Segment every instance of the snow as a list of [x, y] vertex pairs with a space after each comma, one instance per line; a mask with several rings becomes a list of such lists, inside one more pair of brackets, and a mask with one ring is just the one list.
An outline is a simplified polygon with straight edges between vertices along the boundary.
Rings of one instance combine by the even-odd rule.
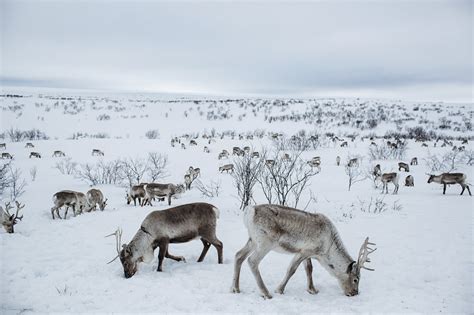
[[[329, 145], [304, 153], [304, 157], [321, 156], [322, 171], [313, 178], [300, 207], [305, 207], [310, 192], [316, 197], [305, 210], [324, 213], [334, 221], [349, 252], [354, 258], [366, 236], [378, 245], [371, 264], [375, 271], [363, 271], [359, 296], [346, 297], [335, 280], [315, 260], [313, 277], [320, 292], [316, 295], [307, 294], [304, 268], [300, 267], [290, 280], [284, 295], [274, 294], [270, 301], [260, 298], [256, 283], [245, 262], [241, 271], [241, 294], [230, 293], [234, 255], [248, 240], [231, 175], [218, 173], [218, 165], [230, 163], [232, 159], [218, 161], [217, 154], [224, 148], [231, 151], [233, 146], [250, 145], [256, 150], [270, 143], [269, 139], [242, 140], [225, 138], [209, 145], [197, 138], [198, 146], [185, 149], [170, 146], [170, 137], [185, 133], [233, 129], [243, 132], [259, 129], [284, 132], [291, 135], [301, 129], [327, 131], [341, 134], [350, 127], [311, 126], [296, 122], [277, 122], [270, 124], [262, 119], [263, 113], [253, 116], [251, 110], [227, 104], [234, 117], [228, 120], [208, 120], [197, 113], [197, 106], [206, 111], [207, 105], [190, 103], [183, 100], [173, 103], [158, 99], [154, 102], [129, 102], [123, 95], [118, 104], [103, 100], [95, 102], [104, 109], [94, 110], [88, 105], [77, 115], [64, 114], [62, 105], [53, 106], [54, 100], [39, 97], [32, 91], [30, 99], [1, 98], [1, 132], [13, 127], [23, 129], [38, 128], [50, 136], [49, 140], [33, 141], [35, 149], [24, 149], [25, 142], [12, 143], [6, 138], [7, 151], [14, 155], [13, 165], [21, 169], [28, 184], [24, 195], [18, 199], [25, 204], [23, 220], [16, 225], [14, 234], [0, 233], [0, 312], [4, 314], [29, 313], [115, 312], [128, 313], [222, 313], [291, 313], [362, 312], [473, 313], [473, 199], [466, 193], [459, 197], [460, 185], [451, 185], [443, 196], [441, 185], [428, 183], [423, 158], [430, 153], [441, 153], [452, 149], [436, 147], [423, 148], [419, 142], [410, 141], [405, 161], [417, 156], [420, 164], [410, 168], [415, 180], [415, 187], [403, 187], [405, 173], [401, 172], [399, 195], [382, 195], [369, 180], [355, 184], [349, 193], [343, 166], [335, 166], [335, 156], [340, 155], [344, 163], [348, 155], [362, 154], [365, 168], [381, 162], [383, 172], [396, 171], [398, 160], [370, 161], [367, 155], [370, 140], [350, 142], [348, 148]], [[217, 264], [217, 252], [211, 248], [203, 263], [196, 263], [202, 246], [200, 241], [170, 246], [170, 253], [186, 257], [186, 263], [165, 259], [162, 272], [156, 272], [157, 258], [148, 264], [141, 263], [135, 276], [125, 280], [120, 262], [106, 263], [116, 255], [114, 238], [104, 238], [118, 227], [123, 229], [123, 242], [130, 241], [146, 215], [153, 210], [168, 208], [167, 204], [156, 202], [153, 207], [135, 207], [125, 203], [125, 187], [117, 185], [97, 185], [108, 199], [107, 209], [76, 216], [69, 215], [67, 220], [51, 220], [52, 195], [59, 190], [70, 189], [85, 192], [90, 189], [89, 184], [70, 175], [62, 175], [53, 165], [62, 159], [51, 157], [53, 150], [61, 150], [78, 163], [105, 161], [127, 157], [146, 157], [149, 152], [166, 153], [169, 159], [168, 176], [163, 182], [181, 183], [188, 166], [201, 167], [202, 181], [221, 180], [222, 192], [217, 198], [204, 198], [195, 188], [172, 200], [172, 205], [201, 201], [209, 202], [220, 209], [216, 236], [224, 243], [224, 265]], [[272, 252], [261, 262], [260, 269], [266, 285], [272, 292], [283, 278], [292, 256]], [[360, 210], [360, 202], [383, 197], [390, 209], [382, 213], [368, 213]], [[109, 139], [67, 139], [77, 131], [92, 133], [107, 132]], [[469, 108], [446, 104], [441, 115], [447, 116], [450, 111], [461, 110], [461, 115], [452, 119], [473, 118]], [[161, 139], [145, 139], [145, 131], [159, 129]], [[473, 167], [464, 165], [458, 170], [466, 173], [470, 183], [474, 177]], [[21, 115], [5, 109], [15, 103], [24, 104]], [[396, 125], [382, 125], [370, 132], [384, 134]], [[105, 151], [105, 157], [93, 157], [89, 154], [94, 147]], [[42, 152], [43, 159], [28, 159], [29, 151]], [[36, 181], [32, 181], [28, 172], [35, 165], [38, 170]], [[294, 104], [286, 112], [303, 110], [305, 104]], [[446, 131], [456, 136], [472, 136], [472, 132]], [[108, 105], [122, 105], [125, 109], [119, 112], [107, 109]], [[107, 121], [97, 121], [96, 117], [106, 113], [112, 117]], [[52, 110], [46, 111], [34, 103], [50, 104]], [[266, 202], [261, 194], [256, 192], [255, 199], [260, 203]], [[401, 205], [400, 211], [391, 209], [394, 201]], [[436, 121], [439, 117], [432, 111], [427, 117]], [[205, 144], [211, 149], [210, 155], [202, 151]], [[237, 116], [245, 112], [249, 114], [240, 121]], [[2, 204], [9, 199], [7, 191], [2, 198]], [[399, 103], [402, 108], [412, 108], [410, 104]], [[186, 118], [182, 112], [194, 108]], [[270, 107], [275, 115], [282, 109]], [[133, 119], [120, 117], [135, 115]]]

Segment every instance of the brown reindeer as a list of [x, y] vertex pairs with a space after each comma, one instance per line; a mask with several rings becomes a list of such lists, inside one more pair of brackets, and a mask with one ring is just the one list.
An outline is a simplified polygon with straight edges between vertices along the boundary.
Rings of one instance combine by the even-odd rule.
[[414, 177], [412, 175], [408, 175], [405, 180], [405, 186], [410, 187], [414, 187]]
[[6, 143], [0, 143], [0, 149], [6, 150]]
[[91, 210], [96, 210], [97, 204], [99, 205], [99, 209], [102, 211], [104, 210], [107, 204], [107, 198], [104, 199], [103, 193], [98, 189], [90, 189], [87, 193], [86, 195], [88, 200], [89, 205], [91, 206]]
[[382, 189], [382, 193], [385, 191], [386, 194], [388, 194], [388, 183], [393, 183], [395, 187], [393, 193], [393, 194], [397, 194], [398, 193], [399, 185], [399, 178], [397, 173], [393, 172], [394, 173], [385, 173], [378, 176], [377, 179], [379, 179], [382, 183], [383, 184]]
[[225, 170], [228, 174], [229, 172], [229, 171], [233, 173], [234, 169], [234, 165], [232, 164], [228, 164], [224, 165], [220, 167], [219, 166], [219, 170], [222, 174]]
[[404, 170], [405, 172], [409, 172], [409, 166], [408, 164], [403, 162], [400, 162], [398, 163], [399, 169], [398, 168], [399, 171]]
[[41, 158], [41, 154], [37, 152], [31, 152], [29, 156], [29, 158], [33, 157], [37, 158]]
[[34, 147], [33, 143], [29, 142], [28, 141], [25, 145], [25, 148], [34, 148]]
[[142, 205], [142, 200], [144, 200], [145, 196], [145, 191], [143, 187], [146, 184], [141, 184], [139, 185], [131, 186], [127, 194], [127, 204], [129, 205], [133, 199], [134, 205], [135, 207], [136, 205], [137, 198], [140, 206]]
[[65, 153], [59, 150], [55, 150], [57, 151], [54, 151], [52, 157], [65, 157]]
[[183, 185], [176, 185], [169, 183], [167, 184], [152, 183], [144, 185], [145, 195], [144, 201], [141, 206], [148, 204], [152, 207], [151, 200], [155, 197], [168, 197], [168, 205], [171, 205], [171, 197], [175, 195], [180, 193], [186, 189]]
[[418, 165], [418, 161], [417, 157], [413, 157], [411, 160], [410, 165]]
[[169, 253], [169, 244], [178, 243], [184, 243], [199, 237], [203, 244], [203, 249], [197, 261], [202, 263], [211, 245], [217, 249], [219, 265], [223, 263], [223, 244], [216, 236], [216, 225], [219, 212], [215, 206], [205, 203], [191, 203], [159, 211], [153, 211], [145, 218], [137, 232], [129, 244], [124, 244], [121, 249], [120, 242], [121, 231], [112, 234], [117, 236], [117, 249], [118, 255], [111, 262], [118, 258], [120, 258], [124, 271], [125, 278], [130, 278], [136, 273], [139, 261], [150, 262], [153, 258], [155, 248], [159, 248], [158, 259], [158, 266], [157, 271], [162, 271], [164, 258], [169, 258], [177, 261], [181, 261], [185, 262], [185, 258], [181, 256], [174, 256]]
[[472, 196], [471, 193], [469, 186], [466, 182], [466, 175], [462, 173], [443, 173], [440, 175], [429, 175], [428, 183], [432, 183], [433, 182], [438, 183], [443, 185], [443, 194], [445, 194], [447, 185], [450, 184], [457, 184], [461, 185], [462, 189], [460, 195], [462, 195], [467, 187], [470, 196]]
[[339, 166], [340, 166], [341, 159], [340, 156], [337, 156], [336, 159], [336, 165]]
[[84, 193], [68, 190], [64, 190], [58, 192], [53, 195], [53, 201], [54, 205], [51, 209], [52, 218], [55, 219], [54, 212], [56, 212], [56, 214], [61, 220], [61, 217], [59, 213], [59, 209], [64, 206], [66, 206], [65, 214], [64, 215], [64, 219], [67, 219], [67, 214], [69, 207], [72, 207], [74, 216], [81, 213], [85, 211], [89, 212], [91, 207], [89, 204], [87, 198]]
[[14, 225], [18, 224], [19, 219], [21, 221], [24, 215], [18, 216], [19, 212], [26, 205], [22, 205], [17, 201], [15, 201], [16, 207], [16, 214], [12, 214], [8, 211], [14, 208], [11, 206], [10, 202], [6, 203], [5, 205], [5, 209], [3, 209], [0, 205], [0, 210], [2, 213], [2, 225], [7, 233], [14, 233]]
[[98, 149], [93, 149], [92, 152], [92, 154], [90, 155], [95, 156], [104, 156], [104, 152]]
[[10, 153], [6, 152], [4, 152], [1, 154], [1, 158], [4, 159], [13, 159], [13, 157]]

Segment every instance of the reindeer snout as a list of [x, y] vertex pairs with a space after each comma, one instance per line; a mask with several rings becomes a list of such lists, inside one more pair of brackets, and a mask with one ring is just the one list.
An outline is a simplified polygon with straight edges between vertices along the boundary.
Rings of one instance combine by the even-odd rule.
[[349, 292], [346, 292], [346, 296], [351, 297], [357, 295], [358, 295], [358, 290], [353, 290]]

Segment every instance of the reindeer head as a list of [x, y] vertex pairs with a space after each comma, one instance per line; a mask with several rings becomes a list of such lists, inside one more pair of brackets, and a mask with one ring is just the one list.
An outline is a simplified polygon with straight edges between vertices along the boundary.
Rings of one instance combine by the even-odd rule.
[[104, 201], [99, 204], [99, 207], [102, 212], [105, 208], [107, 204], [108, 203], [106, 203], [108, 199], [106, 198]]
[[427, 174], [429, 177], [427, 183], [430, 183], [434, 181], [436, 176], [431, 174]]
[[2, 210], [2, 224], [7, 233], [14, 233], [14, 227], [18, 222], [18, 220], [22, 220], [23, 216], [18, 216], [19, 212], [24, 206], [25, 205], [21, 205], [18, 201], [15, 201], [17, 209], [15, 214], [11, 214], [10, 215], [9, 210], [13, 209], [13, 205], [12, 207], [9, 202], [5, 204], [5, 209], [3, 209], [0, 205], [0, 209]]
[[125, 278], [130, 278], [136, 273], [137, 269], [138, 262], [142, 261], [143, 259], [134, 254], [134, 250], [132, 245], [122, 244], [121, 243], [122, 230], [119, 227], [115, 232], [106, 236], [107, 237], [115, 235], [116, 239], [116, 247], [117, 255], [115, 258], [108, 262], [108, 265], [114, 261], [118, 258], [120, 258], [124, 271]]
[[346, 272], [347, 276], [339, 280], [341, 286], [347, 296], [353, 296], [357, 295], [359, 291], [360, 273], [361, 269], [365, 269], [367, 270], [374, 271], [375, 270], [364, 266], [364, 263], [370, 262], [368, 255], [376, 250], [369, 248], [369, 245], [375, 245], [374, 243], [370, 243], [368, 237], [367, 237], [361, 247], [359, 253], [357, 262], [352, 262], [347, 268]]

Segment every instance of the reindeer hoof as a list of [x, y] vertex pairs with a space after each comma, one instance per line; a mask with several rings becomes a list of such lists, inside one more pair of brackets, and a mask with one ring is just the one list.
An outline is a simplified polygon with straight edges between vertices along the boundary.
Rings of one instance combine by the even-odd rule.
[[260, 295], [262, 296], [262, 298], [266, 300], [267, 299], [271, 299], [274, 297], [268, 293]]
[[235, 287], [232, 287], [231, 289], [231, 293], [240, 293], [240, 289]]
[[276, 288], [278, 289], [275, 289], [275, 293], [282, 294], [284, 294], [284, 289], [280, 288]]
[[178, 256], [179, 260], [185, 263], [186, 263], [186, 260], [184, 256], [179, 256], [179, 258]]
[[309, 288], [308, 287], [307, 292], [313, 295], [318, 294], [319, 292], [319, 290], [313, 287], [314, 288]]

